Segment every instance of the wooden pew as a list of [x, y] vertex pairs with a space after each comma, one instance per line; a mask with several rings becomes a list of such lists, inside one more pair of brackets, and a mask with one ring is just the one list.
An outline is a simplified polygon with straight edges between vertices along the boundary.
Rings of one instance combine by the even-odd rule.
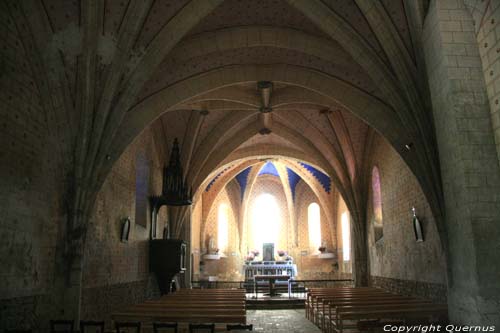
[[329, 297], [333, 298], [342, 297], [371, 297], [373, 294], [373, 297], [386, 294], [390, 294], [380, 289], [367, 287], [357, 288], [349, 288], [315, 288], [308, 291], [305, 307], [306, 309], [306, 317], [315, 323], [316, 323], [317, 313], [320, 306], [319, 299]]
[[340, 309], [332, 331], [339, 333], [343, 333], [347, 329], [354, 329], [358, 326], [351, 323], [361, 320], [365, 320], [400, 319], [404, 321], [408, 319], [428, 321], [430, 318], [434, 317], [445, 318], [447, 315], [447, 304], [403, 305], [399, 304], [399, 305], [393, 307], [383, 306], [378, 306], [371, 309], [364, 308], [344, 309]]
[[112, 314], [112, 319], [116, 321], [140, 321], [144, 323], [151, 323], [157, 321], [172, 321], [182, 323], [208, 322], [219, 323], [246, 323], [246, 314], [245, 299], [246, 295], [244, 290], [225, 290], [211, 289], [209, 290], [181, 290], [175, 293], [163, 296], [158, 299], [147, 301], [127, 307], [117, 312]]
[[321, 295], [345, 295], [364, 294], [383, 293], [387, 293], [382, 290], [377, 288], [365, 287], [356, 288], [348, 287], [343, 287], [341, 288], [315, 288], [308, 290], [306, 302], [306, 306], [312, 306], [315, 297]]
[[314, 288], [308, 292], [306, 304], [306, 317], [323, 330], [323, 332], [342, 332], [346, 329], [357, 329], [357, 323], [361, 320], [371, 320], [378, 323], [381, 320], [402, 320], [409, 318], [422, 320], [428, 318], [434, 314], [441, 316], [446, 315], [446, 305], [440, 304], [432, 304], [430, 301], [411, 297], [392, 294], [380, 289], [372, 288]]
[[325, 303], [324, 315], [323, 319], [322, 326], [324, 330], [330, 332], [332, 324], [336, 319], [338, 313], [340, 309], [345, 309], [351, 307], [376, 306], [380, 307], [381, 306], [397, 304], [430, 304], [431, 302], [426, 300], [418, 299], [410, 297], [404, 297], [395, 295], [397, 296], [377, 299], [354, 299], [346, 300], [342, 299], [336, 300], [327, 300]]
[[391, 295], [385, 295], [378, 297], [354, 298], [336, 298], [332, 299], [330, 298], [322, 299], [322, 309], [317, 312], [320, 318], [316, 319], [318, 323], [321, 322], [321, 327], [325, 327], [325, 321], [330, 325], [331, 321], [335, 319], [335, 311], [337, 307], [354, 306], [375, 305], [394, 304], [417, 303], [430, 303], [429, 301], [396, 295], [389, 294]]

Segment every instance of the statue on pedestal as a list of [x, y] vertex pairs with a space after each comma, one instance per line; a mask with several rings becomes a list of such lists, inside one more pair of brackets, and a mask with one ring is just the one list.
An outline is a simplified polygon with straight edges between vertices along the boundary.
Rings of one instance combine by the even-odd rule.
[[208, 243], [208, 253], [211, 254], [216, 254], [220, 251], [219, 250], [216, 246], [215, 243], [213, 236], [209, 236]]

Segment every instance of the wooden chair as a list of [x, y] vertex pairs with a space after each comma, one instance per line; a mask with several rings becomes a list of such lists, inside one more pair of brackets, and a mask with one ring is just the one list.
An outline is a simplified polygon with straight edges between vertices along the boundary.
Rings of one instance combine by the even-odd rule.
[[254, 331], [253, 330], [253, 325], [251, 324], [246, 325], [244, 324], [228, 324], [227, 327], [227, 331], [238, 330]]
[[153, 331], [154, 333], [158, 333], [165, 332], [166, 329], [169, 332], [174, 331], [172, 332], [177, 333], [178, 331], [178, 323], [160, 323], [154, 322], [153, 325]]
[[215, 331], [215, 324], [196, 324], [190, 323], [189, 326], [189, 333], [214, 333]]
[[94, 331], [89, 331], [92, 333], [104, 333], [104, 329], [105, 323], [104, 321], [82, 321], [84, 320], [80, 321], [80, 333], [88, 333], [88, 329], [90, 328], [94, 328]]
[[135, 333], [140, 333], [141, 331], [141, 323], [139, 322], [115, 322], [116, 332], [119, 333], [129, 333], [129, 329], [131, 329], [135, 330]]
[[74, 321], [72, 320], [50, 320], [50, 332], [53, 333], [73, 333], [74, 331]]

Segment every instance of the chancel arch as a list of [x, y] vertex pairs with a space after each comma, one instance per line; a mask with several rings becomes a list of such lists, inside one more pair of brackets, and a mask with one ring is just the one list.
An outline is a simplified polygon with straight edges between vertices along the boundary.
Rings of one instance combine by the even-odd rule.
[[[318, 249], [323, 244], [331, 254], [336, 252], [335, 232], [332, 232], [333, 221], [328, 216], [331, 212], [331, 202], [336, 195], [331, 194], [334, 185], [326, 174], [305, 162], [284, 157], [268, 156], [264, 161], [261, 154], [260, 159], [249, 156], [247, 161], [233, 161], [222, 168], [216, 174], [212, 174], [202, 192], [198, 194], [203, 204], [202, 215], [198, 217], [198, 221], [193, 221], [194, 225], [201, 225], [201, 229], [195, 239], [199, 239], [199, 245], [195, 245], [203, 263], [203, 274], [212, 274], [222, 280], [226, 277], [219, 267], [236, 274], [240, 263], [236, 258], [244, 259], [252, 256], [254, 260], [263, 260], [264, 244], [273, 244], [276, 261], [279, 257], [278, 253], [286, 253], [286, 257], [295, 258], [294, 263], [297, 267], [297, 277], [316, 278], [329, 271], [329, 261], [320, 262], [325, 273], [313, 273], [318, 264], [314, 258], [320, 253]], [[238, 219], [239, 229], [233, 235], [229, 234], [229, 242], [235, 244], [239, 243], [239, 248], [233, 246], [231, 252], [223, 253], [224, 257], [218, 262], [203, 259], [213, 251], [210, 246], [219, 231], [214, 229], [214, 213], [220, 206], [221, 200], [228, 200], [229, 191], [233, 191], [232, 198], [237, 198], [236, 203], [231, 204], [233, 216]], [[312, 214], [319, 219], [315, 223], [316, 232], [311, 234], [308, 224], [311, 204], [318, 209]], [[314, 249], [309, 245], [309, 235], [317, 234], [317, 239]], [[301, 258], [305, 250], [306, 256]], [[318, 194], [322, 199], [318, 200]]]
[[[339, 103], [372, 126], [379, 132], [383, 134], [413, 170], [417, 178], [424, 180], [430, 174], [422, 173], [420, 157], [410, 152], [405, 152], [404, 147], [414, 140], [403, 133], [399, 117], [389, 105], [359, 89], [355, 88], [343, 81], [316, 71], [289, 65], [270, 66], [266, 65], [237, 66], [233, 65], [210, 71], [188, 79], [165, 88], [144, 100], [128, 112], [129, 116], [122, 125], [122, 129], [119, 133], [132, 135], [146, 123], [157, 117], [164, 111], [188, 100], [192, 96], [186, 95], [189, 90], [191, 95], [195, 95], [239, 82], [247, 82], [265, 80], [299, 86], [305, 89], [314, 91], [322, 95], [330, 97], [335, 103]], [[439, 211], [438, 205], [435, 200], [434, 187], [427, 187], [428, 181], [421, 182], [427, 197], [435, 209]], [[344, 193], [347, 203], [353, 212], [358, 212], [355, 195], [348, 193]], [[120, 152], [127, 143], [130, 138], [118, 137], [114, 145]], [[249, 135], [252, 130], [248, 127], [243, 130]], [[341, 174], [338, 170], [331, 175], [336, 177]], [[357, 213], [353, 214], [353, 219], [358, 220]], [[439, 228], [441, 237], [444, 230]], [[255, 131], [259, 128], [256, 123]]]

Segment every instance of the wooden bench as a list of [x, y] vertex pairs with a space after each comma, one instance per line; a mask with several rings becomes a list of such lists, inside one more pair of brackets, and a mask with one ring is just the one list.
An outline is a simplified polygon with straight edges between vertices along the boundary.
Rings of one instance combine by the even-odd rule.
[[[339, 333], [343, 333], [345, 329], [357, 329], [357, 321], [364, 320], [400, 319], [404, 321], [410, 319], [414, 320], [417, 319], [428, 322], [432, 317], [445, 318], [447, 315], [447, 304], [425, 304], [425, 306], [413, 305], [400, 305], [394, 308], [389, 308], [382, 306], [372, 309], [359, 309], [341, 310], [338, 314], [338, 316], [332, 331]], [[351, 323], [356, 321], [356, 326]]]
[[148, 324], [165, 321], [183, 323], [187, 325], [189, 323], [202, 323], [206, 322], [226, 324], [227, 323], [246, 323], [245, 290], [225, 290], [211, 289], [209, 290], [181, 290], [175, 293], [163, 296], [158, 299], [145, 301], [145, 302], [129, 306], [117, 312], [112, 314], [112, 319], [116, 321], [139, 321]]
[[386, 304], [419, 303], [430, 303], [424, 300], [408, 297], [404, 297], [396, 295], [385, 295], [380, 297], [360, 298], [349, 298], [323, 299], [322, 304], [323, 308], [317, 311], [318, 318], [317, 323], [322, 322], [320, 327], [324, 327], [326, 322], [330, 323], [331, 319], [335, 319], [335, 311], [337, 307], [346, 306], [382, 305]]
[[374, 288], [331, 288], [329, 289], [314, 289], [308, 292], [305, 306], [306, 308], [306, 317], [312, 321], [316, 323], [316, 314], [318, 310], [321, 306], [319, 300], [324, 298], [351, 297], [376, 297], [382, 295], [392, 295], [382, 290]]
[[322, 324], [326, 331], [331, 331], [332, 322], [336, 320], [339, 309], [343, 309], [349, 307], [377, 306], [380, 307], [380, 306], [396, 304], [429, 304], [430, 301], [408, 297], [395, 296], [395, 297], [375, 299], [360, 299], [342, 300], [344, 299], [336, 300], [329, 300], [325, 302], [325, 308], [323, 311], [324, 314]]
[[[425, 300], [413, 299], [415, 300], [393, 300], [389, 303], [377, 304], [353, 303], [349, 305], [338, 305], [331, 308], [332, 313], [327, 316], [327, 325], [323, 331], [330, 332], [335, 332], [340, 319], [340, 313], [347, 312], [357, 312], [375, 310], [394, 310], [412, 308], [425, 308], [429, 306], [433, 306], [435, 305]], [[352, 323], [352, 327], [357, 326], [357, 322]], [[390, 319], [388, 318], [376, 318], [377, 320], [384, 319]]]
[[433, 304], [427, 300], [393, 294], [380, 289], [369, 288], [314, 288], [308, 292], [306, 304], [306, 317], [325, 332], [332, 332], [341, 333], [345, 330], [358, 330], [360, 320], [366, 320], [367, 325], [380, 325], [385, 322], [403, 322], [407, 319], [427, 320], [433, 316], [446, 317], [448, 307], [444, 304]]

